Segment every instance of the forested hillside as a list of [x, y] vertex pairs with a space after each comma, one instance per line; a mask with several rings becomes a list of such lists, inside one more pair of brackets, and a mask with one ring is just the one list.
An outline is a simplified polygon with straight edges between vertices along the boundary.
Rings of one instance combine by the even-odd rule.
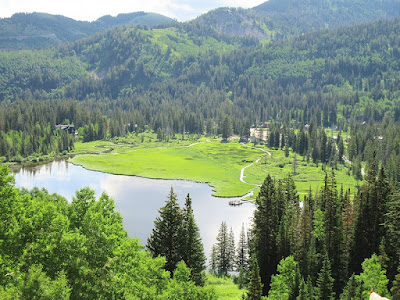
[[[37, 118], [27, 117], [33, 123], [25, 122], [18, 125], [10, 110], [24, 118], [24, 111], [30, 112], [31, 101], [19, 102], [18, 106], [8, 103], [17, 99], [60, 99], [53, 105], [70, 106], [69, 110], [55, 116], [58, 122], [69, 121], [78, 126], [101, 126], [89, 140], [108, 136], [119, 136], [132, 129], [122, 124], [138, 124], [140, 131], [149, 128], [174, 134], [185, 130], [191, 133], [209, 132], [215, 123], [219, 131], [226, 116], [232, 124], [233, 132], [242, 135], [249, 125], [269, 121], [287, 124], [274, 129], [287, 136], [294, 136], [285, 130], [311, 124], [327, 127], [332, 126], [351, 132], [354, 137], [349, 144], [347, 157], [361, 161], [371, 157], [371, 149], [378, 151], [378, 159], [399, 161], [399, 153], [395, 143], [398, 139], [396, 128], [399, 118], [400, 64], [399, 19], [339, 29], [307, 34], [290, 40], [261, 46], [254, 39], [222, 35], [207, 27], [196, 26], [190, 23], [172, 27], [149, 29], [130, 27], [117, 28], [91, 38], [53, 49], [34, 51], [0, 52], [1, 75], [0, 83], [2, 87], [0, 113], [4, 116], [0, 125], [5, 131], [18, 130], [32, 131]], [[329, 161], [333, 153], [317, 154], [324, 150], [315, 150], [316, 145], [327, 144], [320, 133], [313, 138], [310, 132], [306, 134], [311, 141], [298, 148], [299, 153]], [[377, 137], [389, 134], [392, 138], [380, 143]], [[63, 99], [75, 99], [84, 102], [68, 101], [64, 103]], [[394, 168], [392, 178], [400, 178]], [[45, 115], [46, 123], [55, 126]], [[291, 147], [294, 139], [286, 139]], [[103, 118], [112, 118], [107, 123]]]
[[384, 0], [380, 1], [370, 0], [270, 0], [252, 9], [260, 16], [263, 16], [273, 24], [273, 30], [277, 30], [278, 33], [277, 38], [286, 38], [291, 35], [328, 28], [334, 28], [370, 22], [382, 19], [386, 19], [400, 16], [400, 1], [396, 0]]
[[115, 17], [109, 16], [104, 16], [93, 22], [77, 21], [73, 19], [58, 15], [54, 15], [43, 13], [18, 13], [9, 18], [0, 19], [0, 50], [15, 49], [27, 49], [42, 48], [69, 42], [73, 42], [79, 39], [91, 36], [97, 33], [105, 31], [111, 27], [129, 24], [132, 25], [143, 25], [152, 26], [167, 23], [171, 23], [176, 22], [172, 19], [155, 13], [135, 12], [137, 13], [121, 14]]

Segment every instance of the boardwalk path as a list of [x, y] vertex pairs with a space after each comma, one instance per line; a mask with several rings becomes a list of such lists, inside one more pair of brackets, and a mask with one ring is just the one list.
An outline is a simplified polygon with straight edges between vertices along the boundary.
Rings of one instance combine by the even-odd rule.
[[[245, 169], [249, 168], [250, 167], [255, 163], [257, 163], [259, 162], [261, 158], [260, 158], [255, 161], [255, 162], [248, 165], [243, 168], [242, 169], [240, 175], [240, 181], [246, 184], [252, 185], [255, 186], [259, 186], [256, 184], [249, 183], [245, 181], [244, 180], [244, 173]], [[244, 144], [243, 142], [242, 144], [244, 147], [253, 148], [261, 151], [269, 155], [269, 156], [273, 155], [268, 151], [260, 148], [255, 148]]]

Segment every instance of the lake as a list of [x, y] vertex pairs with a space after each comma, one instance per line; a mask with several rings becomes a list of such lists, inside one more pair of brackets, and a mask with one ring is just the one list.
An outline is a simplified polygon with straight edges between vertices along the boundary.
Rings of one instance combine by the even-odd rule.
[[124, 226], [130, 237], [136, 237], [145, 245], [152, 230], [155, 218], [159, 215], [158, 210], [163, 206], [172, 186], [178, 197], [181, 207], [183, 207], [185, 197], [189, 193], [191, 198], [195, 218], [199, 227], [205, 250], [205, 255], [209, 257], [212, 246], [215, 242], [221, 222], [226, 221], [228, 228], [232, 227], [237, 242], [243, 222], [246, 229], [250, 227], [254, 209], [254, 205], [249, 202], [237, 207], [229, 206], [228, 202], [234, 198], [219, 198], [211, 196], [212, 190], [210, 186], [206, 184], [175, 180], [157, 180], [131, 176], [115, 175], [94, 171], [87, 170], [80, 166], [76, 166], [66, 161], [56, 161], [43, 165], [31, 167], [25, 167], [15, 171], [16, 186], [31, 189], [36, 186], [40, 188], [45, 188], [51, 193], [57, 193], [65, 197], [68, 201], [72, 201], [75, 191], [86, 186], [93, 188], [98, 196], [104, 191], [114, 199], [116, 207], [123, 217]]

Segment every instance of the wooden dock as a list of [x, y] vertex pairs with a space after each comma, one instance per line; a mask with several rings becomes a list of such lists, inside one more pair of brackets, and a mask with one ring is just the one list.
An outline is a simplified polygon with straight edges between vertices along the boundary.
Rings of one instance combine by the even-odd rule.
[[231, 206], [238, 206], [243, 204], [243, 201], [239, 200], [232, 200], [234, 201], [230, 201], [229, 204]]

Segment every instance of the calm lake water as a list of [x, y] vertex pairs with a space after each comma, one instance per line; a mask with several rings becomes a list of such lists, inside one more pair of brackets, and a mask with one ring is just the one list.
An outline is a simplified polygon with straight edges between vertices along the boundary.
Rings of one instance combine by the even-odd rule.
[[82, 167], [71, 164], [66, 161], [55, 161], [48, 164], [21, 169], [15, 172], [16, 186], [30, 189], [34, 187], [46, 188], [51, 193], [57, 193], [65, 197], [68, 201], [72, 201], [75, 191], [86, 186], [93, 188], [98, 196], [104, 191], [114, 199], [116, 207], [123, 217], [124, 226], [130, 237], [138, 237], [142, 244], [145, 244], [152, 230], [155, 218], [159, 215], [158, 209], [163, 206], [172, 186], [179, 199], [179, 204], [183, 207], [185, 197], [189, 192], [192, 202], [195, 218], [200, 229], [206, 256], [209, 257], [211, 248], [214, 243], [221, 222], [226, 220], [228, 227], [232, 227], [237, 242], [243, 222], [246, 229], [250, 227], [254, 206], [251, 202], [238, 207], [232, 207], [227, 204], [233, 199], [211, 197], [212, 189], [206, 184], [175, 180], [157, 180], [131, 176], [115, 175], [87, 170]]

